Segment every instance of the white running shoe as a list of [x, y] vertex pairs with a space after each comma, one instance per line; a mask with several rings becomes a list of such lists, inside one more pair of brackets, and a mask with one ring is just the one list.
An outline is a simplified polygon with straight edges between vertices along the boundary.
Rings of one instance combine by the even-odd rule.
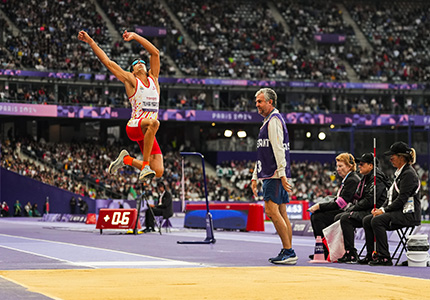
[[146, 179], [151, 180], [155, 175], [155, 171], [152, 170], [149, 165], [146, 165], [141, 171], [139, 175], [139, 180], [142, 181]]
[[129, 155], [128, 151], [126, 150], [122, 150], [116, 160], [111, 163], [108, 169], [108, 173], [111, 174], [113, 174], [117, 172], [117, 170], [125, 165], [123, 161], [124, 157]]

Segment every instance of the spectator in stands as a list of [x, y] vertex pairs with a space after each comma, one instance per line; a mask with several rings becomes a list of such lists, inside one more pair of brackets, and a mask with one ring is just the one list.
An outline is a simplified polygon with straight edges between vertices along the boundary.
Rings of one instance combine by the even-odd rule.
[[29, 201], [24, 207], [24, 216], [28, 217], [32, 217], [33, 212], [31, 203]]
[[50, 209], [49, 208], [49, 197], [47, 197], [44, 204], [43, 211], [44, 214], [49, 214]]
[[1, 206], [1, 217], [8, 217], [9, 215], [9, 207], [8, 205], [4, 200]]
[[[343, 236], [345, 252], [344, 256], [338, 259], [338, 263], [357, 263], [358, 259], [357, 251], [354, 246], [354, 229], [362, 227], [362, 221], [365, 216], [371, 214], [371, 210], [375, 207], [380, 207], [384, 202], [386, 200], [387, 190], [390, 184], [388, 177], [374, 164], [374, 157], [372, 153], [366, 153], [356, 160], [359, 164], [359, 170], [362, 177], [359, 183], [356, 191], [353, 197], [354, 199], [351, 206], [347, 207], [344, 213], [336, 215], [335, 221], [340, 220]], [[374, 183], [374, 170], [376, 167], [376, 199], [374, 193], [375, 186]], [[369, 258], [371, 258], [371, 251], [370, 254]], [[376, 200], [376, 204], [373, 202]], [[369, 261], [365, 259], [363, 261]]]
[[[341, 153], [336, 158], [336, 169], [337, 173], [342, 179], [341, 183], [336, 196], [333, 200], [325, 203], [317, 203], [308, 209], [312, 213], [311, 220], [313, 231], [315, 237], [319, 236], [323, 237], [323, 229], [335, 222], [335, 218], [339, 213], [344, 213], [346, 208], [354, 202], [354, 195], [356, 191], [358, 183], [360, 182], [360, 178], [356, 172], [356, 163], [352, 154], [346, 153]], [[327, 258], [329, 253], [324, 244], [324, 249], [325, 257]], [[313, 254], [309, 257], [313, 260]]]
[[145, 215], [145, 226], [144, 233], [155, 231], [154, 226], [154, 216], [163, 216], [163, 219], [169, 219], [173, 214], [173, 206], [172, 197], [171, 193], [167, 191], [164, 183], [160, 181], [157, 185], [159, 193], [159, 199], [157, 207], [153, 204], [149, 204], [150, 207], [146, 210]]
[[80, 214], [82, 214], [86, 215], [88, 212], [89, 207], [88, 206], [87, 202], [80, 197], [78, 198], [78, 202], [77, 206], [78, 204]]
[[16, 200], [15, 204], [14, 205], [14, 216], [16, 217], [20, 217], [22, 214], [22, 206], [19, 201], [20, 200]]
[[284, 120], [276, 108], [277, 100], [277, 96], [276, 92], [269, 88], [263, 88], [256, 92], [256, 106], [260, 115], [264, 117], [263, 125], [260, 129], [257, 145], [257, 160], [252, 177], [251, 187], [255, 197], [257, 197], [257, 179], [263, 180], [263, 198], [265, 202], [265, 210], [266, 214], [272, 221], [281, 240], [283, 247], [277, 257], [269, 258], [270, 262], [276, 264], [288, 264], [293, 265], [297, 263], [298, 258], [292, 246], [292, 228], [287, 214], [286, 205], [289, 201], [289, 197], [288, 192], [291, 192], [291, 176], [289, 150], [289, 137], [286, 125]]
[[114, 62], [110, 60], [105, 53], [85, 31], [79, 31], [78, 39], [89, 44], [102, 63], [125, 85], [126, 93], [133, 107], [132, 115], [127, 125], [127, 134], [130, 139], [138, 143], [143, 155], [143, 161], [132, 158], [126, 150], [122, 150], [118, 157], [110, 166], [108, 172], [112, 174], [116, 172], [119, 168], [125, 165], [129, 165], [141, 170], [139, 180], [150, 179], [155, 176], [161, 177], [164, 171], [163, 160], [161, 150], [155, 137], [159, 127], [158, 115], [160, 90], [158, 82], [160, 67], [160, 61], [159, 50], [146, 39], [133, 32], [124, 31], [123, 38], [126, 41], [130, 41], [135, 40], [145, 48], [150, 54], [150, 69], [148, 72], [144, 60], [138, 59], [131, 64], [129, 72], [125, 71]]
[[[381, 207], [373, 209], [371, 215], [366, 216], [363, 220], [363, 226], [365, 231], [368, 255], [376, 250], [376, 256], [374, 260], [369, 260], [369, 265], [374, 266], [391, 266], [392, 262], [389, 250], [388, 240], [386, 231], [394, 227], [418, 226], [421, 222], [421, 207], [419, 193], [421, 183], [416, 172], [412, 166], [416, 161], [416, 153], [414, 148], [410, 148], [405, 142], [395, 142], [385, 154], [390, 157], [391, 164], [397, 169], [394, 175], [395, 179], [388, 192], [386, 201]], [[373, 243], [376, 238], [376, 249], [373, 248]]]
[[76, 198], [73, 196], [72, 196], [69, 202], [70, 208], [70, 212], [71, 214], [75, 214], [76, 212], [76, 204], [77, 206]]
[[423, 195], [421, 199], [422, 216], [422, 220], [425, 220], [430, 219], [426, 217], [429, 215], [429, 203], [427, 195]]
[[41, 215], [38, 209], [38, 207], [37, 203], [35, 203], [32, 208], [32, 216], [35, 217], [40, 217]]

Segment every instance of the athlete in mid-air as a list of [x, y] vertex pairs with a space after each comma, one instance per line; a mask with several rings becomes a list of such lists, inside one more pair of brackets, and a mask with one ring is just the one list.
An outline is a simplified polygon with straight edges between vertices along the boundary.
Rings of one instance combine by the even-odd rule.
[[149, 53], [150, 57], [150, 68], [148, 72], [145, 61], [141, 59], [137, 59], [132, 62], [129, 71], [125, 71], [115, 62], [109, 59], [106, 54], [85, 31], [80, 31], [78, 35], [78, 39], [90, 45], [94, 53], [99, 59], [124, 85], [132, 107], [132, 112], [131, 117], [127, 124], [126, 130], [129, 138], [138, 143], [143, 155], [143, 161], [138, 160], [130, 156], [127, 150], [122, 150], [116, 160], [111, 163], [108, 170], [109, 174], [114, 174], [117, 170], [125, 165], [129, 165], [141, 170], [139, 176], [139, 180], [151, 179], [155, 176], [160, 178], [164, 173], [163, 157], [161, 150], [155, 137], [159, 127], [158, 114], [159, 108], [160, 90], [158, 79], [160, 68], [160, 61], [159, 50], [151, 43], [146, 39], [133, 32], [124, 31], [123, 38], [126, 42], [134, 40], [141, 44]]

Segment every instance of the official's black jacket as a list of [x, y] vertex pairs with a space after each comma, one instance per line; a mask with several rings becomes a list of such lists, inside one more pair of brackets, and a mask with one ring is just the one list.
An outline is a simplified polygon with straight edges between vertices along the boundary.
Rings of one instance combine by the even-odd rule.
[[[352, 213], [350, 217], [358, 220], [362, 220], [365, 216], [371, 213], [371, 211], [374, 207], [374, 169], [370, 173], [364, 176], [361, 180], [357, 188], [352, 206], [345, 210]], [[387, 192], [391, 184], [390, 180], [382, 171], [376, 168], [376, 208], [380, 208], [386, 200], [387, 196]]]
[[338, 203], [347, 203], [345, 204], [353, 203], [353, 197], [356, 191], [358, 183], [360, 182], [360, 178], [356, 172], [350, 172], [345, 181], [340, 193], [338, 197], [337, 197], [332, 201], [325, 203], [320, 203], [320, 211], [342, 210], [346, 208]]
[[[419, 191], [417, 192], [419, 185], [419, 180], [418, 176], [416, 172], [410, 164], [406, 164], [399, 175], [395, 180], [398, 190], [398, 192], [396, 188], [393, 188], [392, 203], [388, 204], [389, 200], [388, 197], [382, 206], [386, 213], [392, 213], [394, 214], [399, 213], [404, 214], [408, 224], [397, 224], [395, 218], [392, 219], [392, 224], [397, 225], [413, 225], [418, 226], [421, 222], [421, 207]], [[409, 197], [414, 197], [414, 213], [403, 213], [403, 208]]]
[[173, 213], [173, 209], [172, 196], [169, 192], [165, 191], [161, 200], [161, 204], [160, 204], [155, 207], [162, 210], [163, 218], [166, 219], [172, 217]]

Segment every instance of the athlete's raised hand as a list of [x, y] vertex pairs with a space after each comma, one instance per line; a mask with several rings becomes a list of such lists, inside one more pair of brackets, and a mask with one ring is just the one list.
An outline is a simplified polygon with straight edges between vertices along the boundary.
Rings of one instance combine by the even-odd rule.
[[123, 37], [124, 41], [130, 41], [134, 39], [136, 34], [133, 32], [127, 32], [127, 30], [123, 33]]
[[88, 43], [89, 43], [93, 40], [92, 39], [88, 34], [88, 33], [82, 30], [81, 30], [78, 35], [78, 39], [81, 41]]

